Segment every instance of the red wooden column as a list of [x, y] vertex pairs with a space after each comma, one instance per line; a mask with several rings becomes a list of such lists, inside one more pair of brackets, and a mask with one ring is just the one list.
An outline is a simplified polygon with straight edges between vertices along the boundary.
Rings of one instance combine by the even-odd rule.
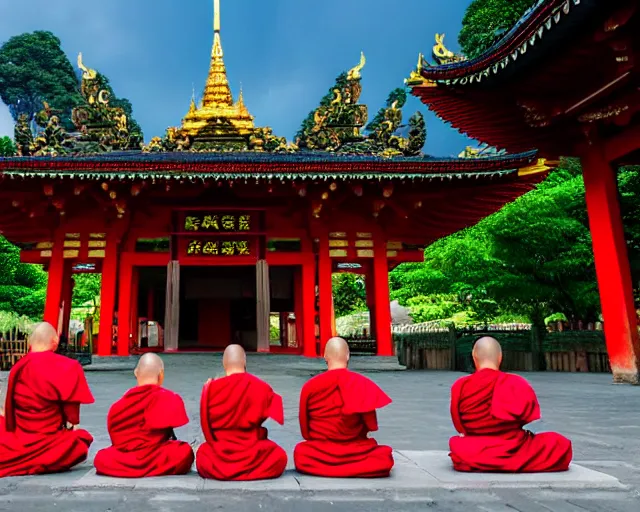
[[48, 270], [47, 291], [43, 321], [50, 323], [57, 331], [59, 327], [60, 309], [63, 291], [65, 274], [64, 247], [64, 234], [61, 234], [55, 238]]
[[132, 312], [132, 298], [133, 282], [134, 278], [132, 265], [126, 254], [123, 254], [120, 261], [118, 292], [118, 330], [117, 353], [120, 357], [129, 355], [129, 340], [131, 332]]
[[603, 319], [607, 348], [614, 381], [639, 384], [639, 376], [640, 346], [637, 329], [637, 321], [632, 288], [631, 274], [619, 205], [616, 173], [604, 156], [600, 148], [595, 148], [582, 158], [586, 198]]
[[369, 312], [369, 329], [368, 336], [372, 339], [376, 339], [375, 318], [376, 314], [375, 293], [374, 281], [373, 274], [373, 270], [368, 270], [365, 275], [365, 285], [366, 301]]
[[302, 324], [300, 340], [303, 348], [303, 355], [307, 357], [317, 357], [315, 325], [315, 283], [316, 279], [315, 258], [310, 253], [302, 265], [301, 274], [301, 290], [302, 298], [301, 302], [302, 306], [302, 316], [301, 320]]
[[333, 298], [332, 293], [332, 263], [329, 251], [329, 240], [328, 236], [325, 232], [319, 239], [318, 270], [319, 304], [320, 349], [320, 356], [323, 357], [326, 344], [331, 337], [333, 332], [332, 323]]
[[63, 293], [62, 295], [64, 308], [62, 318], [61, 334], [65, 334], [70, 344], [69, 335], [69, 331], [71, 311], [73, 292], [75, 282], [72, 276], [71, 267], [70, 263], [65, 262], [65, 269], [63, 287]]
[[372, 322], [375, 328], [377, 347], [377, 355], [384, 356], [393, 356], [393, 349], [391, 327], [390, 299], [389, 290], [387, 248], [385, 239], [376, 238], [374, 245], [373, 276], [373, 281], [375, 298], [374, 321]]
[[106, 241], [105, 256], [103, 260], [102, 269], [100, 304], [100, 319], [97, 352], [99, 356], [107, 356], [112, 354], [112, 329], [116, 299], [117, 274], [118, 266], [118, 239], [114, 236], [108, 236]]

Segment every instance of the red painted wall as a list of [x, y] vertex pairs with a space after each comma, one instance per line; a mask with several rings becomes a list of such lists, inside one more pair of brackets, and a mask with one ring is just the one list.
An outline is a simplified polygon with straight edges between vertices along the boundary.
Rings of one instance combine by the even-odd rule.
[[232, 338], [230, 316], [230, 305], [229, 301], [223, 300], [200, 300], [198, 311], [198, 347], [210, 349], [224, 349], [227, 345], [231, 343]]

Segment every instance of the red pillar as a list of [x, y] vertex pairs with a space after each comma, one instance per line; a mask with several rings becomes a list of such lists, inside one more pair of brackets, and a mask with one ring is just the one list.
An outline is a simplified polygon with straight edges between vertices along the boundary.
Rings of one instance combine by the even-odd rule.
[[70, 345], [71, 341], [69, 338], [69, 331], [71, 311], [73, 292], [75, 282], [72, 276], [71, 267], [71, 263], [65, 263], [65, 269], [63, 287], [63, 302], [64, 306], [62, 320], [61, 334], [64, 334], [67, 338]]
[[[131, 340], [133, 345], [138, 345], [138, 323], [139, 311], [138, 307], [139, 303], [139, 269], [134, 266], [132, 273], [131, 307], [131, 312], [129, 325], [130, 325]], [[128, 351], [130, 352], [131, 343], [128, 347]]]
[[329, 240], [327, 234], [322, 234], [319, 240], [318, 271], [319, 303], [320, 350], [320, 356], [323, 357], [326, 344], [332, 336], [332, 311], [333, 307], [332, 284], [332, 263], [329, 251]]
[[366, 301], [369, 312], [369, 329], [368, 336], [372, 339], [376, 339], [375, 320], [376, 313], [375, 294], [374, 280], [373, 275], [373, 271], [369, 270], [365, 275], [365, 283]]
[[112, 330], [116, 297], [117, 272], [118, 262], [118, 242], [115, 236], [109, 236], [106, 243], [105, 254], [102, 265], [101, 293], [100, 298], [100, 319], [98, 339], [98, 348], [97, 352], [99, 356], [104, 356], [111, 355], [112, 351], [111, 347], [112, 341]]
[[65, 272], [65, 262], [63, 257], [64, 249], [64, 237], [60, 236], [55, 239], [48, 271], [47, 291], [43, 321], [50, 323], [57, 331], [59, 327], [60, 309], [60, 305], [62, 300], [64, 276]]
[[374, 321], [377, 346], [377, 355], [384, 356], [393, 356], [393, 347], [391, 329], [391, 321], [387, 254], [386, 241], [383, 239], [376, 239], [374, 247], [373, 272], [374, 289], [375, 297], [375, 306]]
[[633, 295], [630, 269], [618, 200], [616, 173], [604, 156], [600, 148], [595, 148], [582, 159], [586, 198], [603, 319], [607, 348], [614, 381], [639, 384], [639, 375], [640, 347], [637, 329], [637, 321]]
[[133, 269], [131, 263], [126, 257], [122, 257], [120, 263], [118, 293], [118, 330], [117, 353], [120, 357], [129, 355], [129, 341], [131, 332], [132, 310]]
[[303, 264], [301, 272], [302, 318], [301, 317], [302, 327], [299, 331], [301, 334], [299, 343], [301, 343], [303, 348], [303, 355], [307, 357], [317, 357], [315, 323], [315, 259], [311, 253]]

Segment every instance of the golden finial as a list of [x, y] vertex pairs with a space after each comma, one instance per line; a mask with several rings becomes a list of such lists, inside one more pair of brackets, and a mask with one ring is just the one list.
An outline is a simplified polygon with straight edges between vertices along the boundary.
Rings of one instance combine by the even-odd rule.
[[97, 71], [87, 68], [83, 63], [83, 57], [81, 51], [78, 55], [78, 61], [77, 59], [78, 68], [82, 70], [83, 72], [83, 77], [81, 77], [85, 80], [91, 80], [96, 79], [97, 75]]
[[214, 0], [214, 32], [220, 32], [221, 28], [220, 15], [220, 0]]
[[350, 80], [357, 80], [361, 78], [361, 71], [364, 67], [366, 63], [366, 59], [364, 54], [362, 51], [359, 64], [353, 68], [348, 72], [347, 79]]

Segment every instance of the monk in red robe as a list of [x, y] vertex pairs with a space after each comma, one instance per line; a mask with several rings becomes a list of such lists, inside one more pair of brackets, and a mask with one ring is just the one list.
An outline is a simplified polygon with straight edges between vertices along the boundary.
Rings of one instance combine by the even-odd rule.
[[86, 460], [93, 438], [87, 431], [76, 428], [80, 421], [80, 405], [93, 403], [94, 399], [86, 381], [82, 366], [76, 361], [55, 353], [59, 342], [56, 330], [49, 323], [40, 323], [34, 330], [29, 339], [30, 352], [16, 363], [9, 374], [4, 417], [0, 425], [0, 477], [60, 472], [65, 471]]
[[388, 477], [394, 464], [391, 447], [379, 445], [373, 438], [368, 438], [368, 433], [378, 429], [376, 410], [390, 404], [391, 400], [374, 382], [363, 376], [348, 370], [349, 352], [348, 344], [341, 338], [333, 338], [327, 343], [324, 356], [329, 370], [313, 378], [304, 385], [301, 392], [299, 417], [302, 436], [305, 440], [297, 445], [294, 452], [295, 467], [299, 472], [324, 477]]
[[187, 474], [195, 461], [193, 451], [189, 443], [177, 441], [173, 429], [186, 425], [188, 421], [184, 403], [180, 396], [162, 387], [164, 379], [164, 364], [157, 354], [148, 353], [141, 357], [134, 372], [138, 385], [126, 392], [124, 396], [113, 405], [108, 413], [107, 424], [112, 446], [97, 452], [94, 463], [98, 474], [124, 478], [133, 478]]
[[454, 425], [459, 434], [450, 440], [450, 456], [457, 471], [504, 472], [546, 472], [567, 471], [572, 458], [572, 445], [568, 439], [556, 433], [534, 434], [522, 428], [527, 424], [540, 419], [541, 415], [538, 401], [534, 391], [523, 377], [498, 371], [503, 357], [501, 347], [495, 338], [483, 337], [475, 343], [472, 354], [476, 370], [474, 374], [459, 379], [452, 387], [451, 404], [451, 414]]
[[200, 446], [197, 452], [196, 465], [199, 474], [204, 478], [222, 480], [251, 480], [272, 479], [281, 476], [287, 464], [287, 453], [274, 442], [268, 439], [268, 431], [262, 425], [269, 417], [282, 425], [284, 421], [283, 403], [281, 396], [275, 393], [267, 383], [246, 372], [246, 356], [243, 348], [238, 345], [229, 345], [223, 354], [223, 367], [227, 376], [206, 382], [201, 399], [201, 424], [206, 442]]

